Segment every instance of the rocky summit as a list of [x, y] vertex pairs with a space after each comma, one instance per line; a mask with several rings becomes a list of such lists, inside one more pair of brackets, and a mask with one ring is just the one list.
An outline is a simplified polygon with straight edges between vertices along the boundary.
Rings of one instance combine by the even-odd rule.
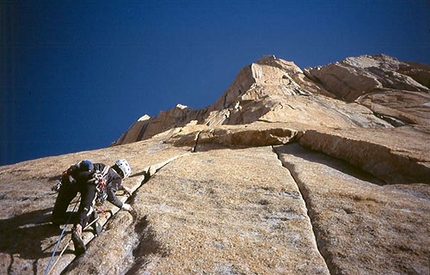
[[[157, 117], [142, 116], [108, 148], [33, 160], [0, 167], [0, 274], [293, 274], [430, 274], [430, 66], [402, 61], [386, 55], [365, 55], [318, 67], [301, 69], [293, 63], [268, 55], [242, 69], [234, 81], [213, 105], [198, 110], [179, 104], [173, 109], [160, 112]], [[88, 229], [84, 231], [84, 241], [87, 245], [86, 253], [76, 258], [70, 238], [71, 225], [58, 227], [51, 224], [50, 217], [57, 194], [50, 188], [57, 183], [63, 170], [83, 159], [110, 164], [125, 157], [132, 165], [133, 175], [123, 183], [134, 191], [131, 197], [119, 194], [121, 199], [131, 204], [136, 211], [132, 214], [120, 210], [107, 202], [98, 206], [103, 232], [97, 237]]]

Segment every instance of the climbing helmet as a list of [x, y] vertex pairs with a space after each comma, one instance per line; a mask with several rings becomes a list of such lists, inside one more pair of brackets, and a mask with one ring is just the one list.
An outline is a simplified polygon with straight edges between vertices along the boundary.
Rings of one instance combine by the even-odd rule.
[[79, 170], [84, 171], [91, 171], [89, 172], [93, 171], [94, 167], [93, 163], [89, 160], [82, 160], [82, 161], [78, 163]]
[[116, 169], [120, 173], [123, 178], [126, 178], [130, 176], [131, 174], [131, 167], [127, 161], [128, 160], [122, 159], [120, 159], [115, 162], [115, 166], [119, 168], [120, 171], [119, 171]]

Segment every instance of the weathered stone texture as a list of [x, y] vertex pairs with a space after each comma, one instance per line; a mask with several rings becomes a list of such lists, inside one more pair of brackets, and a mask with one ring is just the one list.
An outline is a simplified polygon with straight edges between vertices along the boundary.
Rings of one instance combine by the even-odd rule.
[[322, 154], [306, 150], [298, 145], [287, 145], [276, 149], [284, 165], [288, 168], [299, 185], [306, 200], [318, 242], [318, 246], [328, 264], [331, 274], [426, 274], [429, 270], [428, 262], [430, 255], [430, 241], [428, 237], [430, 233], [430, 206], [429, 202], [430, 196], [428, 185], [420, 184], [378, 186], [378, 180], [350, 165]]
[[[225, 269], [225, 272], [252, 274], [287, 273], [298, 273], [327, 274], [328, 272], [323, 259], [318, 252], [304, 203], [296, 184], [287, 170], [283, 168], [270, 147], [245, 149], [223, 149], [193, 154], [179, 159], [171, 163], [145, 185], [142, 191], [145, 198], [142, 202], [153, 230], [157, 233], [157, 242], [167, 244], [163, 249], [165, 254], [153, 255], [147, 259], [147, 271], [151, 273], [221, 274]], [[273, 172], [267, 174], [268, 169]]]
[[[173, 109], [161, 112], [157, 117], [142, 116], [112, 146], [107, 148], [39, 159], [0, 167], [0, 274], [86, 274], [430, 274], [430, 99], [429, 94], [430, 72], [428, 65], [408, 63], [384, 55], [355, 57], [321, 67], [302, 70], [293, 63], [270, 56], [266, 56], [242, 69], [234, 81], [213, 105], [197, 110], [179, 104]], [[100, 215], [100, 221], [104, 226], [102, 234], [95, 238], [92, 230], [86, 230], [83, 236], [89, 250], [77, 259], [69, 242], [71, 225], [65, 226], [65, 236], [52, 257], [61, 229], [50, 224], [50, 215], [57, 194], [50, 190], [66, 167], [83, 159], [110, 164], [125, 157], [132, 165], [133, 175], [123, 183], [134, 191], [132, 198], [119, 194], [121, 200], [129, 202], [135, 210], [132, 214], [122, 211], [108, 203], [98, 207], [106, 212]]]

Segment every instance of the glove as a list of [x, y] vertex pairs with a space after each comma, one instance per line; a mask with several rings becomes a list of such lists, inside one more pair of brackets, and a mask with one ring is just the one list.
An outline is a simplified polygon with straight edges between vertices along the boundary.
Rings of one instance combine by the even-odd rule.
[[134, 210], [133, 209], [130, 204], [124, 203], [121, 209], [131, 212], [130, 211]]

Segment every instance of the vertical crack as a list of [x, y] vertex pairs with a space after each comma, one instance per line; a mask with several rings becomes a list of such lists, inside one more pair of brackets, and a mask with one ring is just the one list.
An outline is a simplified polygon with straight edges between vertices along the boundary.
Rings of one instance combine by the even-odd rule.
[[10, 262], [7, 269], [8, 273], [8, 274], [12, 274], [12, 270], [14, 262], [14, 257], [12, 253], [12, 252], [9, 254], [10, 258]]
[[315, 215], [312, 210], [312, 205], [311, 200], [309, 196], [309, 191], [303, 183], [298, 179], [297, 174], [292, 171], [284, 162], [276, 150], [274, 146], [272, 146], [272, 150], [276, 155], [282, 166], [289, 171], [301, 195], [305, 204], [307, 214], [310, 221], [317, 250], [321, 257], [324, 261], [328, 270], [329, 270], [330, 274], [337, 274], [335, 270], [331, 264], [329, 264], [329, 257], [323, 252], [323, 248], [321, 248], [321, 239], [318, 232], [315, 227], [319, 226], [315, 223]]
[[[140, 213], [135, 212], [133, 215], [133, 223], [128, 227], [134, 229], [135, 239], [135, 244], [131, 248], [131, 252], [133, 256], [133, 261], [131, 265], [125, 269], [125, 275], [131, 274], [135, 274], [149, 263], [148, 257], [153, 254], [157, 254], [164, 258], [169, 252], [162, 244], [157, 241], [156, 237], [156, 233], [148, 219], [148, 215], [146, 213], [142, 218]], [[163, 162], [157, 163], [151, 166], [146, 167], [143, 171], [135, 175], [135, 176], [139, 177], [135, 180], [139, 183], [131, 190], [133, 190], [132, 194], [128, 200], [130, 204], [135, 204], [138, 197], [139, 190], [160, 170], [175, 160], [189, 154], [189, 153], [179, 155], [175, 156]], [[195, 145], [197, 148], [197, 140]]]
[[197, 148], [199, 141], [200, 135], [202, 131], [199, 131], [196, 136], [195, 139], [195, 144], [193, 148], [192, 147], [191, 152], [197, 152]]
[[[134, 263], [130, 268], [130, 272], [124, 274], [134, 274], [134, 271], [146, 263], [146, 255], [152, 253], [159, 253], [163, 255], [166, 253], [161, 245], [154, 240], [155, 233], [150, 225], [146, 215], [143, 215], [135, 210], [130, 213], [132, 217], [132, 221], [127, 226], [130, 231], [133, 230], [136, 235], [137, 244], [132, 246], [130, 249], [131, 254], [136, 258]], [[173, 161], [191, 153], [186, 153], [177, 155], [164, 161], [146, 167], [140, 172], [132, 175], [130, 178], [136, 184], [131, 188], [131, 196], [125, 199], [124, 202], [134, 205], [138, 199], [139, 191], [150, 179], [154, 175], [161, 169]], [[70, 272], [80, 264], [79, 260], [84, 258], [75, 258], [66, 265], [61, 272], [62, 275]], [[104, 221], [99, 221], [103, 227], [121, 210], [115, 207], [108, 211], [108, 215]], [[86, 244], [88, 246], [95, 238], [93, 235]], [[51, 268], [50, 273], [54, 268], [55, 264]]]

